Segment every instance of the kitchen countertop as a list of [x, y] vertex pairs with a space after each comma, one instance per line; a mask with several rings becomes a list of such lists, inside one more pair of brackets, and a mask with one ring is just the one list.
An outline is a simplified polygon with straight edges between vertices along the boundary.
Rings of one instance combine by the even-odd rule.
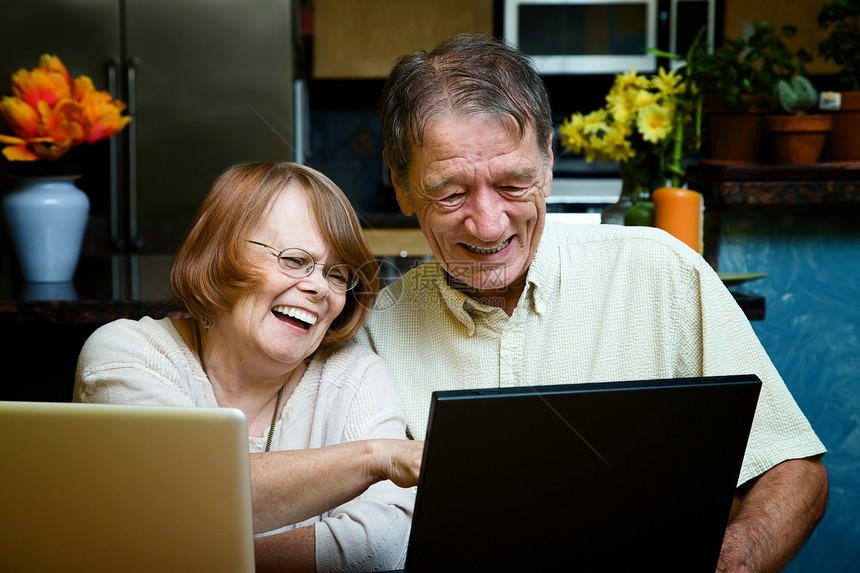
[[689, 187], [703, 193], [707, 214], [705, 230], [705, 257], [714, 269], [718, 269], [721, 236], [722, 216], [726, 211], [767, 209], [786, 212], [790, 211], [799, 212], [808, 217], [834, 210], [842, 211], [849, 209], [860, 213], [860, 163], [854, 162], [826, 163], [803, 165], [746, 164], [708, 160], [702, 160], [688, 169]]
[[[101, 257], [81, 257], [73, 283], [29, 284], [21, 282], [15, 263], [10, 256], [0, 256], [0, 323], [100, 325], [119, 318], [137, 319], [145, 316], [163, 317], [176, 310], [169, 305], [169, 287], [167, 270], [170, 258], [158, 256], [114, 255]], [[152, 272], [153, 267], [162, 271]]]
[[700, 160], [698, 164], [689, 169], [691, 182], [690, 187], [702, 191], [709, 206], [808, 205], [819, 205], [853, 203], [860, 202], [860, 163], [846, 162], [803, 165], [765, 165], [745, 164], [707, 160]]
[[[102, 257], [82, 257], [72, 284], [26, 285], [16, 278], [17, 272], [10, 256], [0, 256], [0, 325], [26, 324], [89, 325], [93, 327], [121, 318], [139, 319], [144, 316], [162, 317], [181, 312], [169, 304], [169, 272], [170, 256], [115, 255]], [[762, 296], [732, 288], [732, 293], [750, 320], [762, 320], [765, 315], [765, 300]], [[400, 257], [394, 256], [391, 260], [398, 261]], [[420, 241], [415, 248], [420, 250]]]

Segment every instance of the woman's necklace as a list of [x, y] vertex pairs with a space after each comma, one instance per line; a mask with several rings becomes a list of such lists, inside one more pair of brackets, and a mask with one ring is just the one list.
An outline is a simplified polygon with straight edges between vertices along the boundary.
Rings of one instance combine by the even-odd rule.
[[[281, 400], [284, 387], [282, 385], [277, 394], [276, 403], [271, 423], [270, 430], [266, 445], [265, 452], [269, 452], [270, 450]], [[211, 383], [203, 356], [202, 347], [202, 341], [199, 326], [195, 321], [197, 349], [202, 369], [208, 381]]]

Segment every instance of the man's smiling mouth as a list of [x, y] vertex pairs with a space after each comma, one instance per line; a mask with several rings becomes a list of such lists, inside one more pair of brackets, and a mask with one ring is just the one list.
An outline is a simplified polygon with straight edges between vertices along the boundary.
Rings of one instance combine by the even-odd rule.
[[506, 241], [494, 247], [479, 247], [463, 243], [462, 244], [467, 250], [473, 253], [482, 255], [493, 254], [499, 252], [509, 245], [513, 237], [509, 237]]
[[317, 322], [317, 317], [306, 311], [297, 308], [284, 305], [280, 305], [273, 308], [272, 311], [293, 319], [299, 322], [305, 329], [313, 325]]

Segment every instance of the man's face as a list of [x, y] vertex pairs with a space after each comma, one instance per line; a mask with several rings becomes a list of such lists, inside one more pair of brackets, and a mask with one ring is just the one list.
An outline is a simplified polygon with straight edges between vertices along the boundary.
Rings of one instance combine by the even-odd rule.
[[394, 175], [393, 180], [401, 209], [406, 215], [415, 214], [436, 258], [453, 278], [466, 285], [454, 285], [475, 297], [505, 298], [515, 303], [525, 285], [525, 279], [544, 227], [546, 210], [545, 199], [550, 195], [552, 153], [547, 140], [549, 163], [547, 167], [530, 125], [521, 139], [517, 130], [490, 115], [462, 115], [442, 114], [431, 119], [426, 126], [423, 146], [413, 146], [408, 185], [403, 185]]

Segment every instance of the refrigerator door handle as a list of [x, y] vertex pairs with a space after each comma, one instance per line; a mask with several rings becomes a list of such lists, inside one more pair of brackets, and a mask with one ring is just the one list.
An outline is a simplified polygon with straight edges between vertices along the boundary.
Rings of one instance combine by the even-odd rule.
[[[109, 138], [110, 169], [109, 182], [110, 204], [110, 228], [111, 240], [115, 248], [122, 250], [124, 243], [121, 222], [122, 204], [119, 186], [119, 155], [120, 151], [118, 138]], [[119, 71], [120, 63], [118, 58], [110, 57], [107, 63], [107, 77], [109, 93], [114, 99], [119, 98]]]
[[138, 207], [136, 138], [137, 132], [135, 118], [137, 114], [137, 92], [136, 87], [139, 58], [132, 57], [127, 60], [126, 67], [126, 75], [128, 94], [128, 115], [133, 118], [128, 124], [128, 210], [129, 240], [131, 248], [139, 249], [142, 245], [139, 235]]

